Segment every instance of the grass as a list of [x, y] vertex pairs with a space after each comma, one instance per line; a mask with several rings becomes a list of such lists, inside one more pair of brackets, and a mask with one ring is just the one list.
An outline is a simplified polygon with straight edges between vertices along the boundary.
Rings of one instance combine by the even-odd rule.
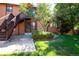
[[79, 36], [77, 35], [59, 35], [54, 39], [48, 40], [50, 39], [46, 40], [48, 39], [44, 40], [46, 39], [41, 39], [35, 40], [35, 44], [37, 51], [33, 52], [28, 52], [22, 53], [24, 52], [20, 53], [6, 54], [1, 55], [3, 54], [0, 55], [5, 56], [60, 56], [58, 55], [63, 56], [78, 56], [79, 54]]
[[59, 35], [57, 39], [56, 37], [56, 40], [49, 42], [49, 45], [50, 47], [55, 49], [56, 51], [57, 56], [58, 55], [62, 55], [73, 56], [78, 56], [79, 54], [79, 36], [77, 35], [71, 35], [73, 36], [65, 35]]

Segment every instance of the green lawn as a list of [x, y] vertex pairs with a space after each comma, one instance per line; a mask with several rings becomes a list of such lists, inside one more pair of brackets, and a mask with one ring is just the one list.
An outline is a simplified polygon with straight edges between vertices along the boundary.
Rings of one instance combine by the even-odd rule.
[[[43, 39], [39, 39], [35, 40], [37, 39], [33, 40], [35, 41], [35, 44], [37, 51], [33, 52], [30, 52], [26, 53], [28, 52], [24, 53], [20, 53], [8, 54], [6, 55], [17, 56], [60, 56], [58, 55], [65, 56], [74, 56], [79, 55], [79, 36], [77, 35], [57, 35], [59, 36], [54, 39], [50, 39], [52, 40], [46, 39], [47, 40]], [[33, 34], [34, 34], [34, 33], [33, 32]], [[53, 38], [53, 37], [52, 36], [52, 38]]]
[[77, 55], [78, 57], [79, 53], [79, 36], [77, 35], [71, 35], [73, 36], [65, 35], [59, 35], [56, 39], [56, 40], [49, 42], [49, 47], [50, 49], [54, 49], [57, 55], [62, 55], [73, 56], [71, 55], [76, 56]]

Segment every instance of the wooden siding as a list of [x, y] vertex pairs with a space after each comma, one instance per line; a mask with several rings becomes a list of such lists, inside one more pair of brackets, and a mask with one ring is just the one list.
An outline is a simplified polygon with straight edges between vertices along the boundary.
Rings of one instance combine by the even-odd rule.
[[14, 28], [12, 36], [13, 35], [14, 37], [14, 35], [18, 35], [23, 34], [25, 33], [25, 29], [24, 22], [19, 22], [21, 23], [17, 24], [18, 25]]
[[[2, 4], [0, 2], [0, 17], [7, 15], [5, 14], [12, 13], [10, 12], [6, 12], [6, 6], [7, 4], [6, 3]], [[13, 9], [13, 13], [12, 11], [13, 15], [15, 15], [16, 16], [19, 12], [19, 5], [17, 5], [11, 4]]]
[[5, 7], [7, 6], [4, 4], [0, 4], [0, 17], [5, 16], [6, 12], [5, 13], [6, 9]]
[[31, 20], [29, 20], [25, 22], [23, 21], [17, 24], [13, 31], [13, 35], [12, 33], [13, 36], [16, 35], [24, 34], [26, 32], [31, 32], [31, 29], [27, 30], [29, 28], [25, 26], [28, 24], [31, 24]]
[[19, 34], [24, 34], [25, 33], [25, 29], [24, 22], [20, 22], [22, 23], [18, 24], [19, 28], [18, 31], [19, 29]]
[[19, 12], [19, 6], [14, 5], [13, 8], [13, 15], [17, 15]]

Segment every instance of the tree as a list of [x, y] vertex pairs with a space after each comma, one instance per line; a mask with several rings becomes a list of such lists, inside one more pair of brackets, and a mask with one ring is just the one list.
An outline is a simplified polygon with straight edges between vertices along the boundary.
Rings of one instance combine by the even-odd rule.
[[27, 4], [25, 3], [21, 3], [20, 6], [20, 11], [30, 17], [33, 17], [33, 13], [34, 9], [32, 8], [32, 4], [28, 3]]
[[42, 3], [38, 5], [36, 12], [36, 19], [38, 19], [38, 20], [43, 22], [44, 26], [43, 27], [46, 32], [47, 28], [48, 24], [51, 19], [51, 15], [52, 16], [50, 11], [49, 8], [49, 4]]
[[25, 13], [26, 11], [26, 7], [27, 9], [26, 4], [22, 3], [21, 3], [20, 6], [20, 12]]
[[76, 3], [72, 4], [74, 3], [65, 3], [67, 4], [62, 3], [58, 3], [55, 7], [54, 11], [54, 15], [55, 19], [53, 19], [58, 21], [55, 23], [59, 25], [57, 25], [60, 29], [60, 30], [61, 33], [66, 32], [70, 32], [68, 31], [73, 30], [74, 32], [74, 28], [75, 24], [79, 22], [78, 17], [79, 19], [79, 4], [74, 4]]
[[[20, 10], [23, 13], [31, 17], [32, 17], [32, 21], [35, 21], [35, 22], [39, 20], [39, 21], [42, 21], [44, 25], [43, 27], [46, 32], [49, 22], [51, 21], [51, 17], [53, 16], [51, 15], [50, 9], [49, 9], [49, 4], [42, 3], [37, 6], [35, 10], [34, 8], [28, 8], [28, 6], [26, 4], [23, 3], [23, 4], [20, 4]], [[34, 13], [34, 12], [36, 12]], [[34, 15], [35, 14], [35, 15]]]

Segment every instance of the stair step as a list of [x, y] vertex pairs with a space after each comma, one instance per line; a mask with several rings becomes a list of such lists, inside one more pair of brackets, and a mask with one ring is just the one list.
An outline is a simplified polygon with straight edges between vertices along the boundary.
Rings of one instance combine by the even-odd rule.
[[4, 35], [6, 33], [4, 32], [0, 32], [0, 35]]
[[0, 36], [5, 36], [7, 34], [3, 33], [0, 33]]
[[0, 41], [8, 40], [6, 38], [0, 38]]
[[0, 38], [5, 38], [7, 36], [5, 35], [0, 35]]

